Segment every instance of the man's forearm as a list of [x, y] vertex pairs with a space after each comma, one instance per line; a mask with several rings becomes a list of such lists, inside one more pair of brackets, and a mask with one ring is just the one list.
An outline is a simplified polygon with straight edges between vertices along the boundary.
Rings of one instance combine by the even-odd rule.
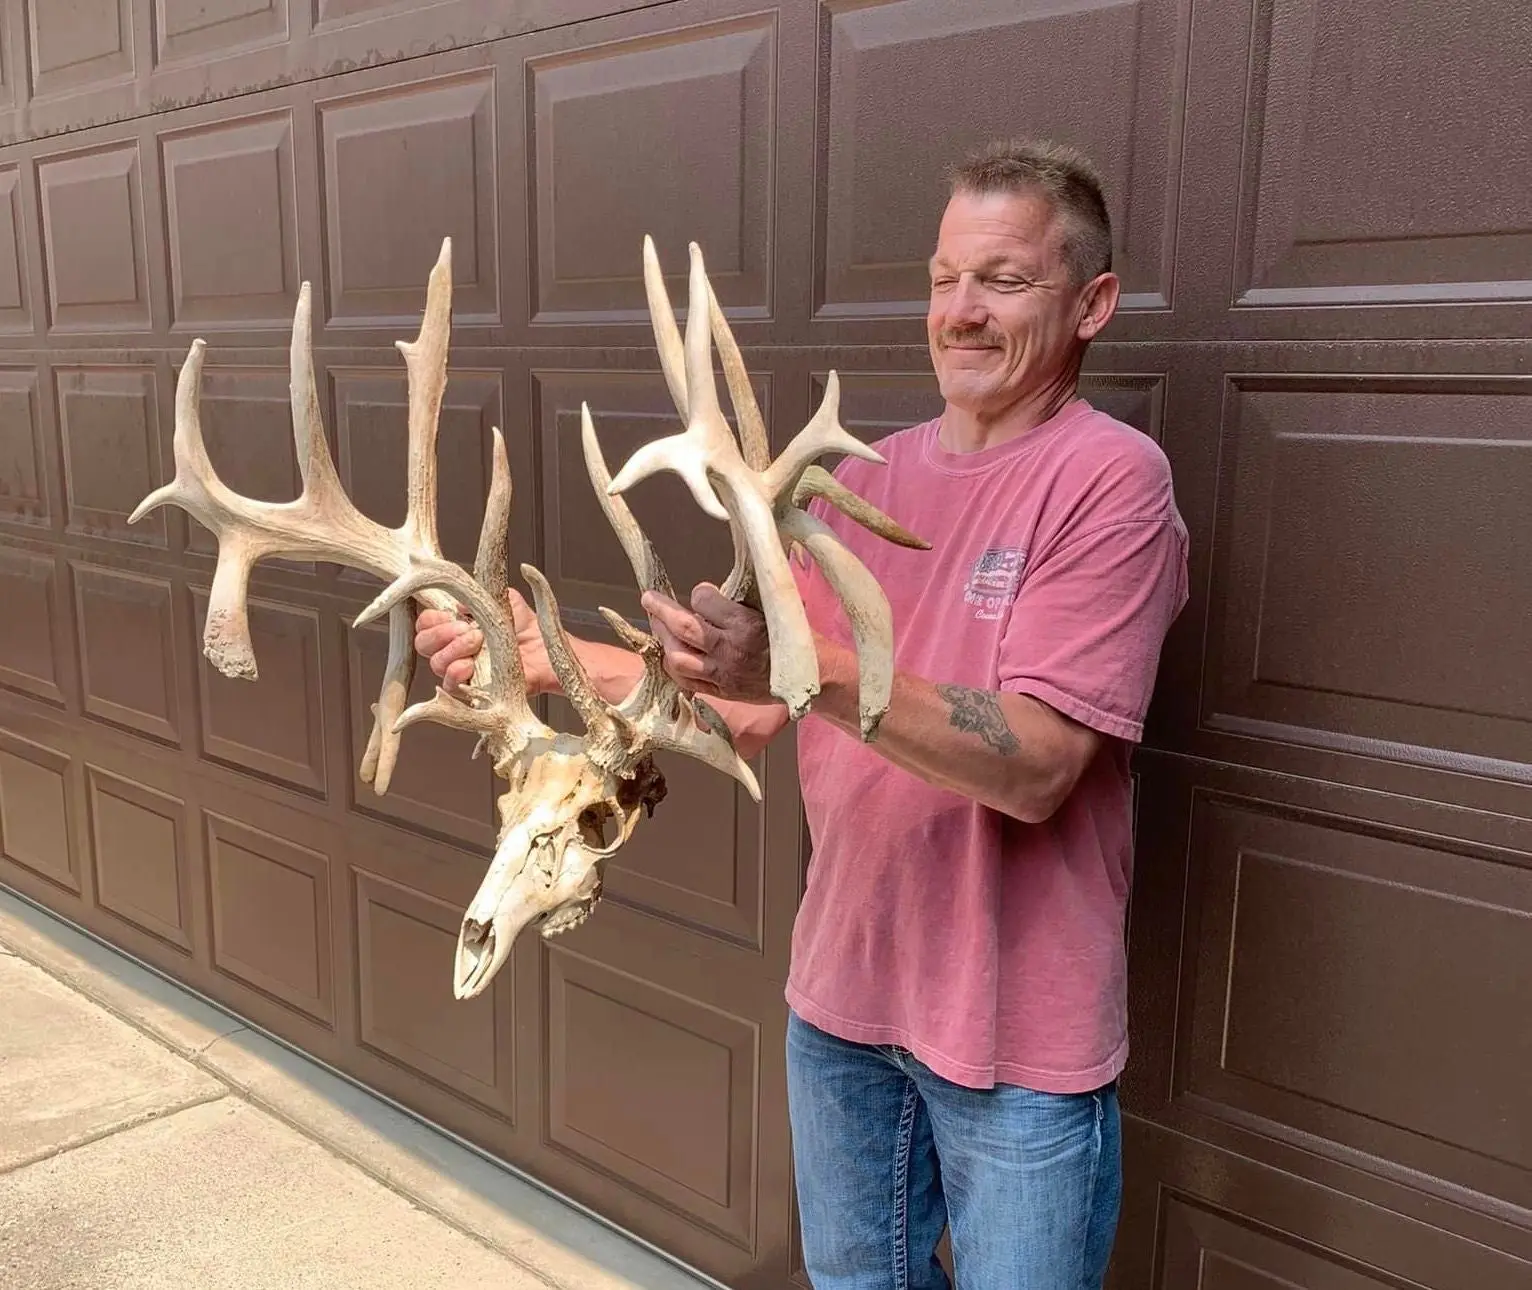
[[[890, 704], [871, 746], [889, 761], [935, 785], [971, 797], [985, 805], [1027, 822], [1039, 822], [1050, 817], [1068, 794], [1096, 746], [1096, 736], [1029, 697], [934, 683], [905, 673], [895, 673]], [[842, 730], [859, 737], [857, 660], [854, 653], [834, 643], [820, 640], [821, 689], [812, 710]]]

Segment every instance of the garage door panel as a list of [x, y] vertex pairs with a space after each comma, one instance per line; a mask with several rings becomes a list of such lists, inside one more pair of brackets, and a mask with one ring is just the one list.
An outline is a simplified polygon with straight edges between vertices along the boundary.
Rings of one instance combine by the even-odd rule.
[[453, 317], [466, 325], [494, 326], [500, 322], [498, 219], [499, 189], [495, 69], [445, 73], [429, 67], [408, 83], [321, 99], [317, 104], [323, 172], [325, 248], [330, 328], [364, 325], [417, 326], [427, 278], [445, 236], [453, 239]]
[[751, 1247], [754, 1206], [755, 1092], [760, 1027], [748, 1017], [715, 1007], [555, 945], [547, 951], [548, 1099], [545, 1130], [549, 1144], [594, 1169], [616, 1177], [655, 1202], [674, 1209], [748, 1251]]
[[32, 362], [19, 362], [12, 366], [0, 366], [0, 524], [17, 524], [21, 535], [42, 537], [41, 529], [59, 531], [65, 527], [58, 468], [57, 438], [52, 431], [56, 419], [46, 369]]
[[382, 67], [418, 59], [422, 48], [448, 50], [615, 13], [663, 5], [667, 0], [525, 0], [509, 9], [499, 0], [175, 0], [130, 5], [129, 0], [86, 0], [80, 5], [59, 7], [45, 0], [27, 0], [25, 15], [17, 11], [0, 47], [0, 109], [12, 108], [4, 133], [17, 138], [37, 137], [164, 112], [167, 107], [233, 99], [260, 89], [333, 80], [340, 68]]
[[[1524, 187], [1501, 177], [1532, 168], [1532, 149], [1525, 132], [1525, 105], [1532, 96], [1532, 22], [1517, 0], [1488, 0], [1467, 24], [1438, 6], [1302, 0], [1258, 0], [1251, 79], [1236, 291], [1241, 306], [1532, 299], [1532, 201]], [[1473, 119], [1479, 147], [1463, 150], [1443, 121]], [[1407, 110], [1416, 101], [1433, 104], [1428, 115]]]
[[303, 6], [305, 0], [154, 0], [155, 59], [157, 66], [188, 60], [223, 57], [251, 47], [284, 42], [289, 36], [289, 8]]
[[0, 333], [31, 333], [34, 328], [26, 228], [23, 215], [23, 181], [20, 167], [15, 165], [0, 166]]
[[[1191, 599], [1167, 638], [1157, 682], [1151, 743], [1208, 758], [1523, 817], [1532, 808], [1519, 721], [1489, 704], [1460, 702], [1465, 689], [1480, 700], [1512, 674], [1493, 662], [1473, 662], [1502, 631], [1514, 630], [1521, 596], [1493, 592], [1504, 545], [1515, 542], [1518, 526], [1495, 517], [1516, 484], [1522, 383], [1517, 344], [1484, 342], [1472, 347], [1383, 342], [1109, 346], [1112, 367], [1135, 352], [1140, 367], [1167, 370], [1163, 441], [1175, 472], [1178, 505], [1191, 531]], [[1472, 647], [1458, 658], [1432, 652], [1467, 631]], [[1361, 597], [1340, 589], [1366, 583]], [[1460, 595], [1480, 596], [1464, 611]]]
[[480, 873], [473, 864], [428, 864], [423, 856], [406, 862], [395, 847], [363, 854], [355, 850], [350, 875], [354, 905], [359, 1044], [383, 1059], [471, 1100], [508, 1122], [515, 1122], [517, 1088], [515, 1040], [518, 1021], [514, 1004], [520, 960], [513, 955], [487, 992], [475, 999], [458, 1001], [452, 994], [453, 962], [460, 921]]
[[1476, 1290], [1480, 1287], [1521, 1285], [1532, 1275], [1532, 1245], [1509, 1223], [1481, 1218], [1451, 1204], [1436, 1202], [1427, 1213], [1408, 1213], [1414, 1205], [1406, 1188], [1396, 1188], [1370, 1202], [1319, 1186], [1298, 1174], [1272, 1169], [1223, 1150], [1176, 1135], [1131, 1116], [1124, 1121], [1124, 1148], [1132, 1179], [1125, 1204], [1110, 1286], [1113, 1290], [1179, 1290], [1183, 1286], [1221, 1287], [1225, 1290], [1281, 1290], [1297, 1285], [1322, 1290], [1372, 1290], [1376, 1287], [1431, 1286], [1435, 1290]]
[[[1524, 187], [1505, 183], [1503, 175], [1526, 169], [1524, 115], [1532, 34], [1526, 11], [1513, 0], [1490, 0], [1470, 23], [1435, 5], [1340, 4], [1331, 0], [1255, 0], [1199, 15], [1188, 126], [1176, 330], [1187, 339], [1221, 336], [1309, 341], [1319, 337], [1467, 338], [1526, 335], [1526, 303], [1532, 292], [1527, 272], [1529, 223]], [[1484, 148], [1457, 149], [1458, 121], [1472, 118]]]
[[14, 6], [8, 6], [0, 15], [0, 110], [13, 108], [25, 95], [26, 40], [24, 15]]
[[1160, 1231], [1163, 1252], [1159, 1275], [1152, 1284], [1160, 1288], [1194, 1284], [1201, 1290], [1280, 1290], [1297, 1284], [1313, 1290], [1386, 1290], [1399, 1282], [1374, 1269], [1355, 1269], [1331, 1251], [1316, 1252], [1294, 1241], [1262, 1231], [1241, 1215], [1215, 1211], [1173, 1192], [1164, 1197]]
[[0, 602], [6, 609], [0, 616], [0, 686], [60, 707], [64, 705], [67, 672], [64, 665], [60, 615], [62, 607], [56, 560], [50, 555], [8, 546], [0, 549]]
[[1523, 776], [1531, 711], [1512, 671], [1496, 665], [1492, 642], [1526, 638], [1532, 627], [1513, 572], [1532, 556], [1514, 519], [1532, 482], [1532, 459], [1523, 433], [1528, 387], [1521, 379], [1278, 378], [1247, 374], [1235, 377], [1226, 402], [1225, 457], [1220, 479], [1222, 531], [1214, 547], [1213, 620], [1217, 627], [1203, 721], [1215, 728], [1485, 774]]
[[143, 783], [139, 774], [118, 773], [88, 764], [85, 773], [89, 843], [96, 905], [187, 956], [204, 947], [194, 919], [194, 906], [201, 884], [200, 857], [191, 838], [185, 798]]
[[132, 79], [136, 69], [133, 14], [130, 0], [84, 0], [75, 6], [59, 6], [40, 0], [27, 0], [25, 8], [30, 39], [29, 58], [32, 97], [41, 98]]
[[1522, 1071], [1532, 1056], [1532, 1033], [1507, 1023], [1532, 964], [1525, 961], [1532, 923], [1532, 856], [1378, 826], [1272, 802], [1198, 792], [1193, 805], [1188, 862], [1188, 916], [1198, 933], [1182, 964], [1175, 1100], [1196, 1114], [1224, 1118], [1317, 1146], [1332, 1144], [1532, 1209], [1532, 1117], [1526, 1112]]
[[[831, 4], [824, 8], [820, 80], [821, 149], [816, 318], [827, 320], [924, 317], [929, 284], [925, 264], [934, 243], [933, 213], [943, 200], [942, 170], [961, 150], [1023, 128], [1085, 147], [1101, 166], [1111, 197], [1126, 311], [1167, 309], [1171, 299], [1179, 167], [1179, 124], [1183, 110], [1191, 7], [1179, 0], [1150, 0], [1106, 6], [1046, 5], [1024, 11], [1000, 1], [954, 7], [934, 0], [899, 0], [881, 4]], [[999, 82], [978, 99], [971, 94], [971, 68], [993, 58], [1028, 72]], [[926, 113], [933, 98], [964, 102], [964, 112], [941, 130], [928, 130]], [[1078, 57], [1088, 48], [1092, 74], [1080, 78]]]
[[79, 795], [78, 774], [67, 751], [0, 730], [0, 857], [46, 879], [78, 898], [82, 891], [79, 849], [74, 834], [74, 819]]
[[[589, 32], [599, 43], [533, 60], [527, 68], [527, 153], [531, 174], [531, 243], [536, 276], [534, 324], [629, 322], [648, 331], [641, 260], [643, 237], [652, 234], [674, 300], [684, 305], [689, 241], [701, 246], [714, 291], [733, 318], [770, 317], [775, 141], [776, 20], [770, 13], [607, 43], [599, 26]], [[693, 180], [701, 172], [709, 178], [700, 188]]]
[[162, 405], [157, 364], [146, 359], [121, 363], [85, 362], [53, 365], [58, 440], [62, 449], [68, 532], [74, 536], [162, 548], [171, 546], [172, 523], [168, 509], [162, 507], [130, 526], [127, 520], [142, 498], [172, 477], [170, 438], [174, 430]]
[[173, 584], [168, 578], [130, 572], [80, 561], [71, 561], [75, 633], [80, 652], [78, 661], [86, 715], [178, 747], [185, 735], [185, 716], [178, 673], [182, 655], [176, 621]]
[[277, 111], [159, 134], [169, 256], [172, 330], [290, 326], [299, 289], [299, 242], [292, 112]]
[[[640, 371], [560, 370], [540, 363], [531, 373], [536, 426], [542, 442], [542, 534], [543, 565], [563, 608], [606, 630], [594, 611], [602, 604], [636, 621], [644, 621], [633, 571], [595, 495], [581, 445], [580, 406], [587, 402], [604, 461], [613, 476], [642, 443], [683, 431], [656, 357], [641, 360]], [[655, 546], [675, 586], [686, 594], [700, 580], [722, 583], [733, 564], [733, 550], [727, 526], [703, 513], [679, 478], [668, 472], [643, 480], [625, 494], [631, 510]], [[752, 389], [768, 423], [772, 414], [772, 373], [752, 371]], [[727, 405], [727, 391], [719, 378], [720, 399]], [[736, 423], [731, 408], [727, 414], [731, 426]]]
[[335, 1019], [335, 955], [331, 893], [333, 857], [313, 846], [211, 811], [203, 813], [211, 923], [211, 959], [214, 969], [289, 1005], [321, 1025], [333, 1027]]
[[137, 140], [119, 140], [76, 152], [41, 158], [37, 161], [50, 307], [50, 328], [62, 331], [147, 331], [151, 326], [147, 223], [144, 199], [144, 166]]

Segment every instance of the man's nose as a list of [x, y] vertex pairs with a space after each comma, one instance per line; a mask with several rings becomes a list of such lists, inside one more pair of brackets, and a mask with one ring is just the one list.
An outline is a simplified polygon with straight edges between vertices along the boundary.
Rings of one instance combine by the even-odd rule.
[[978, 325], [987, 321], [987, 311], [984, 306], [981, 293], [972, 279], [965, 276], [959, 279], [949, 300], [948, 313], [950, 322], [963, 325]]

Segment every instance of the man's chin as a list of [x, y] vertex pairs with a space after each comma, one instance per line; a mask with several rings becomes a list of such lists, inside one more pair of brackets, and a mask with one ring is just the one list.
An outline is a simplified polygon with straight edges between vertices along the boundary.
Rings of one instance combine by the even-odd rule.
[[938, 386], [943, 399], [948, 404], [961, 411], [976, 412], [992, 401], [996, 383], [977, 372], [946, 369], [938, 372]]

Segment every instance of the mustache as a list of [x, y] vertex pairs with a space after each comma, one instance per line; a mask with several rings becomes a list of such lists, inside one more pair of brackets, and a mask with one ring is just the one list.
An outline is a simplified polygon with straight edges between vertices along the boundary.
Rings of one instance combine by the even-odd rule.
[[938, 334], [938, 343], [943, 346], [956, 345], [982, 345], [999, 348], [1003, 346], [1003, 337], [986, 327], [976, 328], [944, 328]]

